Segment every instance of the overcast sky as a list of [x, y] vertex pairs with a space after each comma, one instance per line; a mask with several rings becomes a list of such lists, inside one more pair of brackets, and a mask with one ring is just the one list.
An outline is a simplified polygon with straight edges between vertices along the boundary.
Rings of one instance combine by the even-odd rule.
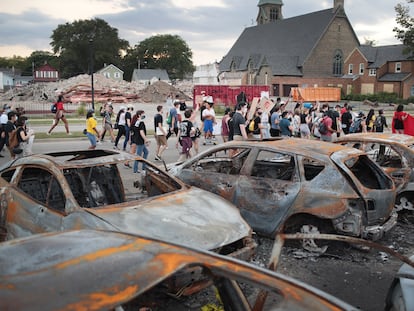
[[[185, 40], [193, 53], [193, 61], [195, 65], [211, 63], [222, 59], [245, 28], [255, 25], [258, 11], [258, 0], [164, 0], [160, 1], [148, 0], [22, 0], [12, 1], [0, 0], [0, 57], [10, 57], [14, 55], [26, 57], [32, 52], [38, 50], [51, 51], [50, 45], [52, 32], [59, 24], [98, 17], [106, 21], [110, 26], [118, 29], [120, 38], [127, 40], [132, 47], [145, 39], [158, 34], [167, 34], [178, 35]], [[365, 43], [365, 39], [374, 40], [377, 46], [381, 45], [398, 44], [393, 32], [396, 14], [394, 8], [397, 3], [407, 4], [405, 0], [345, 0], [345, 11], [361, 43]], [[283, 0], [284, 5], [282, 11], [284, 18], [296, 16], [333, 7], [333, 0]], [[413, 11], [414, 5], [410, 4]]]

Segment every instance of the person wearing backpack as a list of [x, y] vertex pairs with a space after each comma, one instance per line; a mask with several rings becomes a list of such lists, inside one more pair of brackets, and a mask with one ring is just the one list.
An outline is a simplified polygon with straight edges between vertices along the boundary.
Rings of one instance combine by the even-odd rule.
[[321, 121], [320, 122], [319, 128], [319, 132], [321, 136], [321, 140], [323, 141], [332, 142], [332, 133], [334, 133], [337, 131], [332, 128], [333, 122], [328, 112], [329, 107], [328, 104], [323, 104], [322, 109], [323, 113], [323, 117]]
[[385, 116], [382, 114], [384, 113], [382, 109], [381, 108], [378, 112], [378, 115], [376, 119], [374, 124], [375, 130], [375, 132], [383, 132], [385, 126], [388, 130], [388, 127]]
[[349, 133], [356, 133], [367, 132], [366, 119], [365, 115], [361, 110], [358, 115], [353, 121], [349, 129]]
[[64, 123], [65, 128], [68, 135], [72, 135], [69, 130], [69, 125], [67, 120], [64, 114], [65, 111], [63, 101], [63, 95], [59, 95], [57, 101], [54, 105], [56, 106], [56, 110], [52, 126], [46, 134], [49, 135], [51, 135], [51, 133], [53, 130], [58, 124], [61, 119]]
[[349, 134], [349, 130], [352, 123], [353, 118], [352, 111], [352, 107], [348, 105], [345, 112], [341, 115], [341, 122], [342, 130], [346, 136], [346, 134]]
[[10, 147], [10, 141], [9, 143], [10, 135], [16, 128], [16, 125], [17, 115], [15, 111], [9, 111], [7, 115], [8, 119], [7, 123], [4, 126], [4, 131], [5, 136], [4, 138], [6, 147], [7, 146], [10, 153], [12, 159], [14, 159], [15, 155], [12, 150], [13, 148]]

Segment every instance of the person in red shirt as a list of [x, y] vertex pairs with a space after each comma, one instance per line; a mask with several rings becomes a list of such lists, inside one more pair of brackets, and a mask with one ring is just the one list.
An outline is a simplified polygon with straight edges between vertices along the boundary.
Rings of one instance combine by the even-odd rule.
[[407, 113], [403, 111], [404, 107], [401, 103], [400, 105], [398, 105], [393, 117], [392, 124], [393, 133], [394, 132], [400, 134], [404, 134], [404, 121], [408, 116], [408, 114]]
[[63, 96], [59, 94], [57, 102], [55, 103], [56, 107], [56, 112], [54, 118], [53, 123], [51, 127], [47, 133], [47, 135], [50, 135], [53, 130], [58, 124], [61, 119], [64, 123], [66, 131], [67, 134], [70, 135], [68, 122], [65, 116], [64, 115], [65, 109], [64, 111], [63, 100]]

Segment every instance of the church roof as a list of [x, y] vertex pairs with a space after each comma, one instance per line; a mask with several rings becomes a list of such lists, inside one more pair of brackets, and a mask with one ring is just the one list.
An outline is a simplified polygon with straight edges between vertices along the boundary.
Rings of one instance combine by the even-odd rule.
[[221, 72], [226, 71], [230, 71], [233, 61], [235, 70], [243, 71], [247, 69], [249, 59], [252, 59], [254, 67], [256, 70], [262, 65], [257, 60], [266, 60], [274, 75], [298, 75], [301, 68], [312, 51], [317, 45], [323, 34], [324, 34], [335, 17], [340, 14], [346, 18], [344, 13], [332, 8], [328, 9], [294, 17], [285, 19], [277, 20], [271, 23], [261, 24], [254, 26], [245, 29], [227, 54], [220, 63], [219, 68]]
[[283, 5], [283, 1], [281, 0], [260, 0], [258, 4], [258, 6], [261, 6], [267, 4], [279, 5]]

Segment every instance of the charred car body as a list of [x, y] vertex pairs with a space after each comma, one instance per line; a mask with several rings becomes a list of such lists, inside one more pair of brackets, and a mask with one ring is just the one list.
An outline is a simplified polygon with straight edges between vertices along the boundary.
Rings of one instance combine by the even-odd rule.
[[364, 133], [360, 134], [352, 134], [343, 136], [337, 139], [337, 143], [362, 150], [368, 153], [372, 160], [382, 167], [385, 172], [391, 176], [397, 188], [396, 209], [399, 211], [405, 209], [413, 211], [414, 207], [414, 137], [409, 135], [385, 133]]
[[[10, 162], [0, 169], [0, 225], [5, 239], [11, 239], [39, 233], [79, 229], [95, 229], [121, 231], [164, 240], [246, 259], [253, 255], [255, 244], [251, 236], [251, 229], [240, 215], [238, 209], [219, 197], [198, 188], [189, 186], [146, 162], [146, 174], [139, 179], [139, 174], [131, 174], [124, 178], [117, 168], [127, 161], [144, 160], [125, 153], [105, 150], [85, 150], [37, 155], [21, 158]], [[131, 185], [139, 183], [140, 191]]]
[[366, 238], [376, 240], [396, 224], [396, 214], [392, 212], [395, 201], [395, 187], [391, 179], [364, 153], [354, 149], [319, 141], [296, 139], [284, 139], [286, 140], [231, 142], [212, 148], [181, 164], [170, 165], [170, 172], [187, 183], [220, 195], [239, 207], [243, 216], [256, 232], [273, 238], [276, 232], [298, 232], [303, 225], [317, 226], [321, 231], [335, 232], [346, 235]]
[[[197, 299], [197, 303], [212, 302], [208, 297], [220, 296], [216, 301], [225, 310], [254, 310], [288, 310], [302, 311], [307, 310], [331, 311], [336, 310], [355, 310], [357, 309], [321, 291], [275, 272], [259, 268], [238, 260], [146, 238], [115, 232], [82, 230], [38, 235], [6, 242], [0, 244], [0, 310], [124, 310], [124, 308], [163, 310], [184, 310], [185, 299], [168, 299], [163, 284], [167, 283], [184, 269], [195, 268], [200, 269], [204, 277], [202, 281], [208, 285]], [[218, 295], [214, 293], [213, 285], [217, 290]]]

